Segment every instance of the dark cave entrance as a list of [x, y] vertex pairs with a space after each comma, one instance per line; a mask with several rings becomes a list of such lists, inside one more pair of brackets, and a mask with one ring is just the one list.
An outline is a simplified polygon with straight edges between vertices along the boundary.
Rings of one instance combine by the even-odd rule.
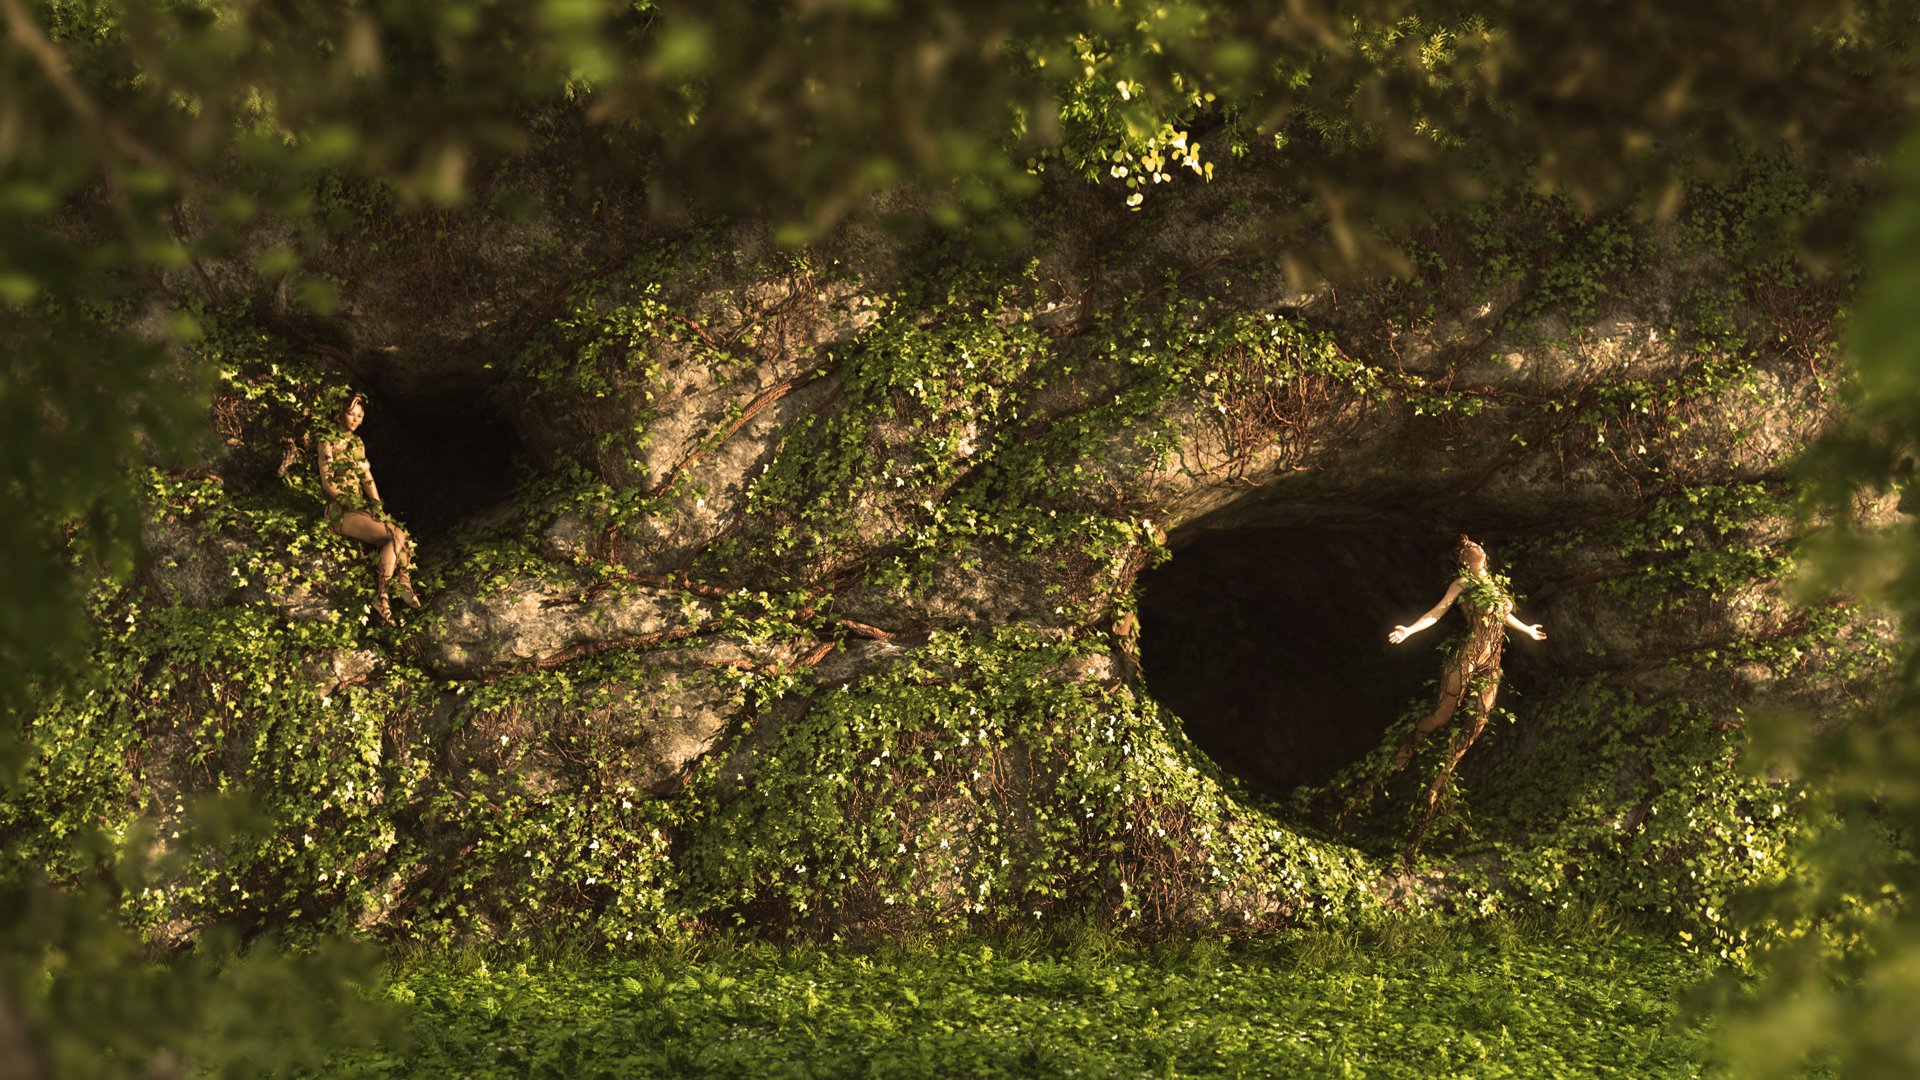
[[1174, 558], [1139, 579], [1142, 668], [1148, 692], [1182, 718], [1192, 739], [1227, 771], [1265, 794], [1280, 795], [1298, 786], [1324, 783], [1377, 745], [1387, 729], [1439, 671], [1438, 645], [1458, 627], [1458, 615], [1450, 612], [1439, 625], [1396, 647], [1385, 640], [1395, 623], [1410, 623], [1441, 597], [1452, 575], [1445, 541], [1402, 532], [1285, 528], [1241, 528], [1176, 538]]
[[360, 432], [384, 503], [416, 538], [440, 538], [465, 519], [500, 504], [516, 482], [525, 451], [519, 433], [486, 386], [465, 380], [452, 379], [420, 384], [404, 391], [375, 388]]

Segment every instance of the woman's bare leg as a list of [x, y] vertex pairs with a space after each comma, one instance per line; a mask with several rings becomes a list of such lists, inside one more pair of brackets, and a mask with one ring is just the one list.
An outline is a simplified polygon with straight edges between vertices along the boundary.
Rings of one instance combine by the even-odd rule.
[[1443, 726], [1451, 719], [1464, 697], [1464, 677], [1457, 668], [1449, 668], [1443, 676], [1439, 697], [1433, 712], [1418, 722], [1414, 732], [1407, 742], [1396, 754], [1392, 764], [1394, 770], [1403, 770], [1411, 760], [1418, 740]]
[[394, 537], [393, 546], [395, 550], [396, 564], [394, 583], [402, 599], [409, 607], [419, 608], [421, 604], [411, 585], [410, 574], [412, 550], [409, 536], [398, 524], [392, 524], [388, 526]]
[[376, 594], [375, 611], [383, 622], [392, 623], [390, 603], [388, 599], [389, 584], [399, 560], [392, 528], [362, 511], [348, 511], [337, 524], [336, 530], [349, 537], [367, 543], [380, 545], [376, 558]]
[[1499, 685], [1497, 678], [1490, 678], [1477, 692], [1472, 720], [1454, 737], [1448, 759], [1432, 780], [1427, 793], [1426, 808], [1413, 834], [1412, 842], [1417, 843], [1435, 815], [1439, 795], [1456, 770], [1458, 764], [1484, 730], [1491, 716], [1491, 711], [1497, 696]]

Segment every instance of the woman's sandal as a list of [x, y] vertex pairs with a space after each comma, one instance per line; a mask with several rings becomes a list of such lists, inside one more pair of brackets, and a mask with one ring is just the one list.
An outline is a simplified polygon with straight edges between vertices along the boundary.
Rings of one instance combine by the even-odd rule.
[[384, 595], [378, 595], [373, 605], [372, 612], [375, 618], [381, 625], [390, 626], [396, 625], [388, 597]]
[[397, 588], [401, 599], [409, 608], [418, 609], [422, 604], [412, 586], [409, 577], [403, 575], [395, 578], [393, 583]]

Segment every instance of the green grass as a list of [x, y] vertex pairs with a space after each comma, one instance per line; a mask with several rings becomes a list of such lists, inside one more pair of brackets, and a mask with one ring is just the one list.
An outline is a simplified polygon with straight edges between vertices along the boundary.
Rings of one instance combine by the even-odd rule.
[[409, 1005], [410, 1044], [337, 1056], [328, 1075], [520, 1077], [681, 1076], [745, 1077], [1106, 1076], [1693, 1076], [1708, 1071], [1710, 1034], [1700, 1021], [1677, 1021], [1679, 999], [1716, 969], [1707, 959], [1638, 937], [1443, 931], [1411, 923], [1345, 933], [1319, 931], [1251, 944], [1123, 945], [1097, 931], [863, 951], [720, 941], [689, 954], [608, 960], [485, 961], [473, 956], [417, 959], [398, 964], [384, 993]]

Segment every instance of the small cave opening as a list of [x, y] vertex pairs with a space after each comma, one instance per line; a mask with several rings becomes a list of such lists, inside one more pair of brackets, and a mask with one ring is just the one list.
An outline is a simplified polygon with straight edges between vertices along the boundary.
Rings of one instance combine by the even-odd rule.
[[1172, 560], [1139, 578], [1140, 666], [1149, 694], [1180, 717], [1197, 745], [1227, 771], [1264, 795], [1279, 796], [1299, 786], [1323, 784], [1370, 751], [1440, 669], [1439, 647], [1457, 626], [1458, 615], [1450, 612], [1437, 626], [1397, 646], [1386, 641], [1393, 625], [1411, 623], [1441, 598], [1453, 574], [1447, 541], [1424, 535], [1372, 530], [1261, 527], [1214, 530], [1174, 537]]
[[498, 505], [513, 488], [526, 453], [518, 430], [486, 385], [466, 380], [449, 379], [419, 384], [404, 390], [376, 388], [369, 399], [366, 416], [360, 430], [377, 485], [387, 507], [416, 538], [441, 538], [465, 519]]

